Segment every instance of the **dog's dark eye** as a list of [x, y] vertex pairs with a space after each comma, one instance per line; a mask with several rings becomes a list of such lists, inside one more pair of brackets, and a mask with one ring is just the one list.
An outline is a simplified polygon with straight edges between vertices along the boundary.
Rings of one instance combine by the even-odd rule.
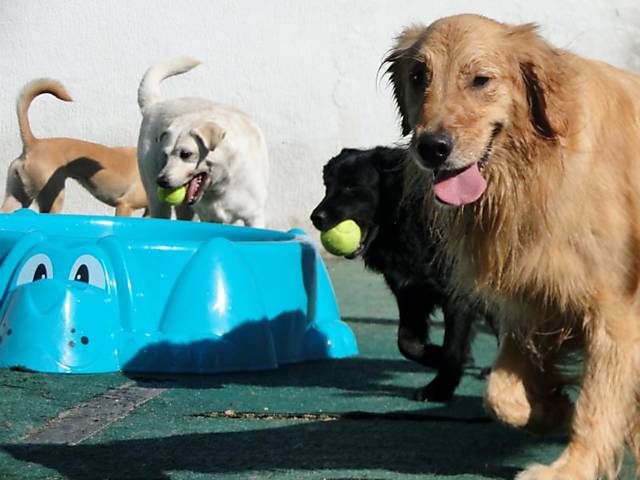
[[485, 86], [490, 82], [491, 78], [487, 76], [479, 75], [478, 75], [474, 77], [472, 84], [474, 88], [481, 88]]
[[179, 153], [179, 157], [184, 160], [185, 160], [191, 157], [192, 156], [192, 152], [184, 150], [181, 150]]
[[412, 86], [417, 89], [425, 86], [427, 76], [426, 73], [426, 68], [424, 64], [419, 64], [414, 66], [410, 72], [409, 79]]

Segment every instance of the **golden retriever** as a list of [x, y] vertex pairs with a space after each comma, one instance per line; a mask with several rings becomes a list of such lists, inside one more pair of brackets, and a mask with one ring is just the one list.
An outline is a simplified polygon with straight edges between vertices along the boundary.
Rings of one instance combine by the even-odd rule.
[[133, 147], [109, 147], [99, 144], [71, 138], [36, 138], [32, 132], [28, 117], [28, 110], [32, 102], [37, 96], [48, 93], [63, 101], [73, 101], [61, 83], [53, 79], [44, 78], [31, 81], [23, 87], [17, 102], [17, 115], [23, 146], [23, 153], [10, 163], [7, 175], [5, 200], [0, 208], [1, 212], [10, 212], [20, 208], [28, 208], [35, 199], [41, 213], [60, 213], [63, 208], [66, 178], [75, 179], [97, 199], [113, 207], [117, 216], [130, 216], [135, 209], [147, 209], [147, 199], [137, 166], [137, 149]]
[[[492, 302], [501, 314], [501, 346], [486, 389], [485, 403], [490, 413], [507, 424], [540, 432], [569, 427], [570, 441], [560, 458], [550, 466], [532, 465], [516, 477], [521, 480], [614, 478], [618, 473], [626, 441], [638, 463], [640, 455], [640, 420], [638, 400], [640, 370], [640, 77], [601, 62], [591, 61], [552, 46], [540, 37], [533, 25], [510, 26], [480, 16], [462, 15], [440, 19], [428, 27], [414, 26], [400, 34], [386, 61], [405, 134], [412, 133], [411, 148], [415, 168], [434, 176], [433, 185], [426, 194], [425, 207], [436, 209], [435, 224], [454, 262], [458, 286]], [[569, 351], [583, 354], [580, 392], [574, 407], [564, 391], [570, 379], [562, 367]]]

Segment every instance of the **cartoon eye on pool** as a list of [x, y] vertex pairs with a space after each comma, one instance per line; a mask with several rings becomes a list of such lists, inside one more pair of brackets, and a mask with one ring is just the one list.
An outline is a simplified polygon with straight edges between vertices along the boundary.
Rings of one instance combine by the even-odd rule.
[[102, 289], [106, 289], [106, 275], [102, 264], [98, 259], [91, 255], [86, 254], [77, 258], [72, 267], [70, 273], [69, 280], [85, 283]]
[[51, 260], [46, 254], [36, 254], [29, 258], [24, 264], [18, 275], [16, 285], [18, 286], [42, 280], [53, 278], [53, 268]]

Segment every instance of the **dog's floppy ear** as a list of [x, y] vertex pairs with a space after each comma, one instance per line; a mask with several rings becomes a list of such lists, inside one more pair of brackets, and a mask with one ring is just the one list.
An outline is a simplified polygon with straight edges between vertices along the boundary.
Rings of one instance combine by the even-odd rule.
[[519, 71], [526, 97], [530, 121], [536, 133], [545, 139], [552, 140], [565, 134], [567, 129], [566, 106], [567, 93], [565, 92], [569, 68], [562, 51], [553, 47], [538, 35], [536, 24], [526, 24], [512, 27], [509, 32], [509, 39], [513, 44]]
[[161, 143], [163, 142], [165, 137], [168, 135], [169, 131], [168, 130], [164, 130], [156, 139], [156, 143]]
[[419, 25], [415, 25], [405, 29], [400, 35], [396, 37], [394, 46], [384, 59], [381, 65], [381, 69], [387, 64], [385, 74], [389, 76], [389, 82], [391, 83], [396, 104], [401, 120], [402, 132], [404, 136], [408, 135], [412, 130], [412, 126], [409, 122], [405, 96], [409, 65], [425, 35], [426, 27]]
[[226, 134], [225, 130], [217, 124], [212, 122], [207, 122], [191, 130], [190, 133], [201, 145], [206, 150], [213, 151], [220, 142], [225, 138]]
[[399, 170], [403, 167], [407, 157], [407, 150], [402, 148], [377, 147], [371, 151], [371, 160], [378, 172], [382, 173]]
[[531, 121], [534, 128], [538, 134], [547, 139], [553, 139], [557, 135], [547, 115], [547, 110], [546, 97], [544, 87], [538, 77], [535, 66], [530, 63], [521, 63], [520, 69], [525, 88]]

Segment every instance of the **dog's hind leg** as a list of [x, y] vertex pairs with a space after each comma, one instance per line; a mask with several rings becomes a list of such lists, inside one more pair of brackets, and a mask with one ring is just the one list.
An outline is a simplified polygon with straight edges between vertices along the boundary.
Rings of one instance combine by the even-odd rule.
[[32, 204], [33, 200], [32, 196], [28, 193], [24, 183], [20, 174], [20, 170], [23, 160], [22, 158], [18, 158], [12, 161], [7, 172], [5, 198], [1, 207], [0, 206], [0, 211], [5, 212], [12, 212], [21, 208], [27, 208]]
[[115, 208], [115, 215], [118, 216], [129, 217], [132, 215], [133, 211], [129, 204], [125, 203], [118, 203]]
[[40, 213], [49, 213], [56, 214], [61, 212], [63, 208], [65, 195], [64, 184], [57, 192], [52, 195], [45, 194], [44, 196], [42, 191], [37, 197], [37, 201]]
[[65, 183], [67, 176], [67, 172], [65, 167], [60, 167], [52, 172], [44, 171], [38, 172], [38, 175], [32, 175], [33, 186], [34, 190], [38, 192], [36, 196], [36, 201], [41, 213], [60, 213], [63, 207], [65, 195]]
[[54, 174], [43, 188], [39, 192], [36, 198], [40, 213], [59, 213], [62, 211], [65, 197], [65, 178], [62, 176], [57, 176]]
[[476, 319], [476, 314], [472, 305], [468, 302], [453, 298], [443, 307], [445, 330], [441, 362], [436, 377], [427, 385], [416, 392], [415, 396], [416, 400], [445, 402], [451, 400], [454, 392], [459, 384], [463, 374], [465, 361], [469, 355], [470, 345], [473, 329], [473, 323]]

